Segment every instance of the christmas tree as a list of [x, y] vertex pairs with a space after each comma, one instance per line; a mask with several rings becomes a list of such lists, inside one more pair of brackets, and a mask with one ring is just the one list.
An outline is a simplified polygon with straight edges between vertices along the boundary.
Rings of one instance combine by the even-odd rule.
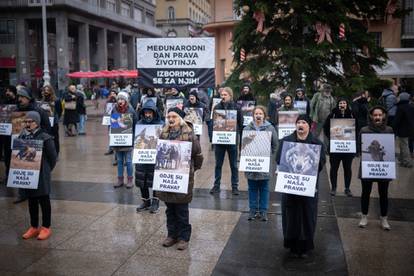
[[377, 87], [381, 84], [374, 69], [375, 66], [382, 67], [386, 62], [387, 57], [383, 48], [375, 44], [374, 35], [367, 32], [371, 20], [390, 20], [401, 17], [409, 11], [402, 9], [399, 1], [381, 0], [351, 0], [347, 1], [335, 0], [328, 1], [316, 0], [294, 0], [290, 1], [282, 0], [235, 0], [236, 12], [241, 16], [241, 20], [235, 27], [233, 38], [234, 61], [236, 65], [227, 83], [237, 89], [240, 84], [240, 73], [248, 74], [254, 88], [259, 94], [266, 95], [272, 92], [278, 87], [288, 87], [290, 92], [299, 86], [305, 86], [308, 92], [315, 90], [315, 81], [320, 80], [325, 81], [333, 85], [336, 94], [349, 95], [362, 90]]

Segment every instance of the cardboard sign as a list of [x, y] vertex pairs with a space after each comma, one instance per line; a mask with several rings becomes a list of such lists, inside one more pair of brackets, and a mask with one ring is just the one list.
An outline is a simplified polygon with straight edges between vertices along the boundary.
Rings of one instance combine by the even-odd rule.
[[197, 38], [137, 38], [136, 43], [137, 51], [137, 68], [141, 74], [138, 80], [140, 87], [168, 88], [174, 86], [179, 89], [198, 88], [202, 87], [206, 88], [215, 86], [215, 41], [213, 37], [201, 37]]
[[141, 125], [137, 124], [135, 127], [135, 139], [132, 160], [133, 164], [156, 164], [157, 144], [158, 138], [161, 132], [162, 125]]
[[110, 126], [111, 124], [111, 115], [112, 111], [116, 104], [117, 103], [106, 103], [105, 108], [104, 117], [103, 115], [102, 121], [102, 125]]
[[255, 101], [237, 101], [237, 103], [238, 107], [242, 113], [243, 119], [243, 126], [247, 126], [253, 119], [253, 113], [252, 113], [255, 106]]
[[[214, 110], [217, 104], [221, 102], [223, 100], [220, 98], [212, 98], [212, 110]], [[211, 112], [210, 115], [210, 119], [213, 119], [213, 112]]]
[[188, 194], [189, 175], [191, 164], [191, 154], [192, 142], [173, 140], [163, 140], [159, 139], [157, 145], [157, 152], [156, 163], [154, 173], [153, 190], [158, 191]]
[[117, 113], [113, 113], [111, 116], [110, 139], [110, 146], [132, 146], [133, 142], [133, 128], [132, 130], [133, 121], [132, 114], [128, 113], [123, 114]]
[[236, 141], [237, 133], [236, 135], [237, 123], [237, 110], [214, 110], [213, 119], [213, 131], [212, 144], [223, 144], [236, 145]]
[[278, 135], [279, 139], [281, 139], [291, 134], [295, 131], [296, 127], [295, 125], [297, 117], [299, 116], [299, 112], [297, 111], [279, 111], [278, 114]]
[[298, 100], [294, 101], [294, 108], [298, 109], [299, 110], [299, 114], [302, 115], [302, 114], [306, 114], [307, 108], [307, 103], [309, 102], [305, 101], [296, 101]]
[[242, 142], [239, 171], [252, 172], [264, 172], [269, 173], [270, 164], [271, 148], [271, 142], [272, 134], [270, 131], [266, 131], [244, 130], [242, 137]]
[[278, 171], [275, 191], [283, 193], [312, 197], [315, 197], [315, 189], [317, 181], [321, 147], [320, 145], [316, 145], [303, 143], [289, 142], [283, 141], [280, 164], [278, 166]]
[[363, 133], [361, 136], [361, 170], [363, 179], [396, 179], [395, 151], [395, 145], [394, 134], [370, 133]]
[[330, 121], [330, 153], [356, 153], [356, 136], [355, 123], [355, 119], [342, 119], [332, 118]]
[[193, 128], [194, 134], [198, 135], [202, 135], [203, 115], [203, 109], [201, 108], [197, 108], [187, 107], [185, 108], [184, 109], [185, 114], [186, 112], [185, 120], [190, 122], [193, 124]]
[[5, 105], [1, 104], [0, 107], [0, 135], [10, 136], [12, 133], [12, 112], [13, 112], [17, 109], [17, 105]]
[[7, 187], [17, 188], [32, 189], [37, 189], [38, 185], [40, 172], [42, 156], [43, 140], [29, 140], [17, 138], [13, 140], [12, 151], [9, 175], [8, 178]]

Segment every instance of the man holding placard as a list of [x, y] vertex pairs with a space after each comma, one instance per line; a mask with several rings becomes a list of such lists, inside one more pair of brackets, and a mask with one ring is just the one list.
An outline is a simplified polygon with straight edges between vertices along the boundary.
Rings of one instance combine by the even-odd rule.
[[282, 223], [284, 239], [284, 247], [289, 248], [291, 253], [296, 257], [306, 257], [306, 253], [314, 248], [313, 240], [316, 227], [318, 198], [318, 184], [319, 172], [322, 170], [325, 163], [325, 157], [322, 142], [310, 133], [310, 128], [313, 121], [306, 115], [299, 115], [296, 121], [296, 129], [294, 133], [282, 139], [276, 158], [278, 166], [278, 172], [276, 186], [276, 191], [282, 193]]
[[330, 157], [329, 155], [330, 168], [331, 195], [335, 197], [337, 186], [337, 175], [340, 163], [342, 163], [344, 173], [345, 193], [347, 196], [352, 197], [350, 189], [352, 174], [352, 162], [356, 152], [356, 134], [355, 136], [356, 123], [354, 116], [349, 107], [347, 100], [343, 99], [339, 99], [337, 106], [332, 111], [329, 115], [324, 125], [324, 132], [330, 141], [329, 147]]
[[380, 219], [381, 225], [384, 230], [390, 230], [391, 228], [387, 220], [388, 204], [388, 188], [390, 180], [396, 178], [395, 171], [395, 149], [393, 129], [387, 125], [387, 112], [385, 108], [381, 106], [375, 106], [369, 112], [369, 121], [368, 126], [363, 127], [360, 132], [361, 140], [361, 161], [360, 174], [362, 187], [361, 202], [361, 208], [362, 216], [358, 227], [365, 228], [368, 223], [367, 218], [369, 207], [369, 201], [372, 188], [373, 182], [377, 182], [380, 199], [380, 209], [381, 215]]

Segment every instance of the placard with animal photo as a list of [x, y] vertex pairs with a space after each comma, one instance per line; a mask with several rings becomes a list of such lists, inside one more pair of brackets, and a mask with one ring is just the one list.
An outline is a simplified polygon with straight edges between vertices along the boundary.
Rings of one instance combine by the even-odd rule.
[[296, 101], [298, 100], [294, 101], [294, 108], [298, 109], [300, 115], [301, 114], [306, 114], [307, 112], [307, 106], [308, 102], [306, 101]]
[[293, 142], [287, 142], [283, 142], [280, 163], [278, 167], [278, 171], [275, 191], [283, 193], [292, 194], [310, 197], [314, 197], [317, 180], [320, 157], [321, 146], [319, 145]]
[[255, 106], [255, 101], [237, 101], [237, 105], [241, 112], [242, 112], [243, 120], [243, 126], [247, 126], [253, 119], [253, 110]]
[[13, 140], [17, 138], [20, 134], [24, 127], [24, 123], [23, 122], [26, 116], [26, 112], [24, 111], [13, 111], [11, 117], [12, 124], [11, 143], [11, 150], [13, 145]]
[[192, 123], [194, 132], [197, 135], [202, 135], [203, 117], [203, 109], [201, 108], [184, 107], [184, 111], [186, 114], [185, 118], [184, 119]]
[[104, 115], [102, 119], [102, 125], [109, 126], [111, 125], [111, 115], [112, 111], [116, 104], [117, 103], [106, 103], [105, 108]]
[[213, 119], [213, 131], [212, 144], [225, 144], [236, 145], [236, 139], [237, 133], [236, 135], [237, 121], [237, 110], [214, 110]]
[[241, 144], [242, 142], [241, 150], [239, 171], [252, 172], [264, 172], [269, 173], [270, 164], [271, 148], [271, 141], [272, 133], [268, 131], [243, 130]]
[[332, 118], [330, 121], [330, 153], [356, 153], [356, 136], [355, 123], [355, 119], [345, 119]]
[[141, 99], [141, 108], [145, 105], [148, 100], [152, 100], [153, 101], [155, 106], [157, 105], [157, 97], [150, 97], [146, 95], [143, 95]]
[[165, 116], [166, 116], [169, 109], [172, 108], [177, 107], [182, 110], [183, 110], [184, 100], [180, 98], [181, 99], [167, 99], [166, 102]]
[[15, 105], [1, 104], [0, 107], [0, 135], [10, 136], [12, 133], [12, 112], [14, 112], [17, 108], [17, 106]]
[[50, 126], [53, 127], [54, 125], [54, 108], [49, 102], [39, 101], [37, 103], [39, 107], [43, 110], [48, 114]]
[[279, 111], [278, 114], [278, 135], [279, 139], [281, 139], [291, 134], [295, 131], [296, 128], [295, 123], [296, 125], [296, 120], [299, 115], [299, 111]]
[[372, 133], [363, 133], [361, 136], [361, 170], [363, 179], [396, 179], [395, 151], [395, 145], [394, 134]]
[[192, 142], [173, 140], [166, 140], [158, 139], [157, 146], [157, 154], [154, 174], [153, 189], [157, 191], [180, 193], [187, 194], [188, 192], [188, 187], [189, 175], [191, 164], [191, 154]]
[[13, 141], [9, 175], [8, 178], [7, 187], [19, 188], [32, 189], [37, 189], [38, 185], [39, 178], [41, 165], [42, 156], [43, 140], [30, 140], [17, 138], [13, 140]]
[[157, 150], [157, 144], [158, 138], [161, 132], [162, 125], [145, 125], [137, 124], [135, 127], [135, 139], [133, 153], [132, 162], [135, 164], [155, 164], [156, 160]]
[[133, 142], [133, 128], [132, 130], [133, 121], [132, 114], [128, 113], [122, 114], [118, 113], [111, 114], [110, 137], [110, 146], [132, 146]]
[[[214, 108], [223, 100], [220, 98], [212, 98], [212, 110], [216, 109]], [[210, 119], [213, 119], [213, 112], [210, 112]]]

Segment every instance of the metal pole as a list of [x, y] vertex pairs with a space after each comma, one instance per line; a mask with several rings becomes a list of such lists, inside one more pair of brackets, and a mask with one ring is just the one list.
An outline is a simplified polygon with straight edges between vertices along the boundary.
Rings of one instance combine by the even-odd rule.
[[48, 52], [47, 33], [47, 26], [46, 7], [46, 1], [48, 0], [42, 0], [42, 19], [43, 39], [43, 47], [44, 63], [43, 78], [44, 82], [44, 86], [46, 85], [50, 85], [49, 65], [48, 64]]

